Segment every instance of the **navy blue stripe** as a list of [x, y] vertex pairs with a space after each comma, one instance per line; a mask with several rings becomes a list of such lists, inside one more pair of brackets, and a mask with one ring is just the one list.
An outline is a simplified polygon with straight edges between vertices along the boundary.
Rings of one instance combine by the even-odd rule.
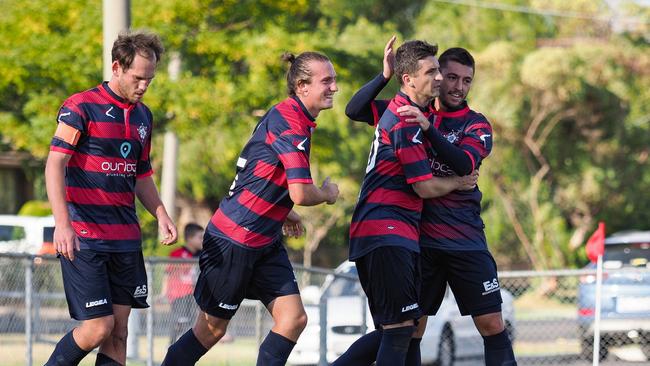
[[86, 222], [98, 224], [121, 224], [125, 225], [138, 223], [136, 212], [134, 207], [116, 206], [90, 205], [84, 205], [68, 203], [70, 217], [72, 221]]
[[136, 180], [134, 175], [130, 180], [120, 176], [109, 176], [104, 173], [92, 172], [87, 172], [75, 167], [67, 167], [66, 186], [93, 189], [99, 189], [108, 192], [121, 193], [134, 192]]

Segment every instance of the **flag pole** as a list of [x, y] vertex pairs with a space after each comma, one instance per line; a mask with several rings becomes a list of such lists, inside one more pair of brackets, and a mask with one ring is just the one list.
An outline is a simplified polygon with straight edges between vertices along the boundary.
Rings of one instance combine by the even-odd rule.
[[600, 322], [601, 318], [602, 278], [603, 266], [602, 259], [603, 255], [599, 253], [597, 260], [596, 283], [595, 311], [594, 328], [593, 355], [593, 366], [598, 366], [600, 359]]

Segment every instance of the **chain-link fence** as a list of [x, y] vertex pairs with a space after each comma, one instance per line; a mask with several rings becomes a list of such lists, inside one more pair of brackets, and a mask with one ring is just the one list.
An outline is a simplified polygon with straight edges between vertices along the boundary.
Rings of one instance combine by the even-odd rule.
[[[595, 272], [590, 270], [565, 270], [541, 272], [500, 272], [504, 318], [514, 339], [514, 346], [519, 365], [588, 365], [592, 363], [595, 280]], [[77, 322], [70, 320], [64, 295], [59, 263], [57, 259], [3, 254], [0, 258], [0, 365], [43, 364], [62, 335], [74, 327]], [[301, 287], [310, 320], [290, 359], [293, 364], [323, 364], [334, 359], [373, 324], [351, 265], [337, 271], [306, 269], [295, 265], [296, 275]], [[129, 328], [129, 364], [151, 365], [160, 363], [171, 341], [193, 324], [196, 307], [188, 296], [198, 269], [194, 260], [172, 260], [164, 258], [146, 258], [150, 308], [132, 312]], [[606, 269], [604, 276], [602, 294], [601, 346], [600, 355], [602, 365], [647, 365], [650, 354], [650, 269]], [[452, 294], [448, 292], [438, 314], [430, 319], [422, 343], [423, 364], [437, 363], [441, 365], [482, 365], [483, 342], [469, 317], [461, 317]], [[231, 322], [226, 336], [198, 363], [205, 365], [254, 365], [259, 344], [273, 324], [266, 309], [257, 301], [245, 301]], [[94, 357], [88, 356], [81, 365], [94, 365]]]

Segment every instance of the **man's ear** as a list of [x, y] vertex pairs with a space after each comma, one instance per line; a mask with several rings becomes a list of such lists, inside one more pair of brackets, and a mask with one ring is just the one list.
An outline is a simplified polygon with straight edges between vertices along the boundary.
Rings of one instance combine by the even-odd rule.
[[402, 75], [402, 84], [404, 85], [412, 88], [415, 87], [415, 86], [412, 81], [410, 75], [405, 73], [405, 74]]
[[113, 76], [118, 76], [118, 71], [121, 67], [119, 63], [120, 62], [116, 60], [112, 62], [111, 68]]
[[308, 95], [308, 85], [309, 85], [306, 81], [302, 80], [301, 80], [297, 82], [296, 86], [296, 90], [297, 94], [305, 96]]

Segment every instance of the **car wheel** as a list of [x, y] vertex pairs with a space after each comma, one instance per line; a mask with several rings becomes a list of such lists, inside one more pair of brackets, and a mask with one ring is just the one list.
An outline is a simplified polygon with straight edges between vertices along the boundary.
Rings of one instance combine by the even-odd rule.
[[439, 366], [451, 366], [454, 364], [455, 354], [455, 346], [453, 333], [450, 328], [446, 326], [443, 331], [439, 342], [438, 355], [436, 365]]

